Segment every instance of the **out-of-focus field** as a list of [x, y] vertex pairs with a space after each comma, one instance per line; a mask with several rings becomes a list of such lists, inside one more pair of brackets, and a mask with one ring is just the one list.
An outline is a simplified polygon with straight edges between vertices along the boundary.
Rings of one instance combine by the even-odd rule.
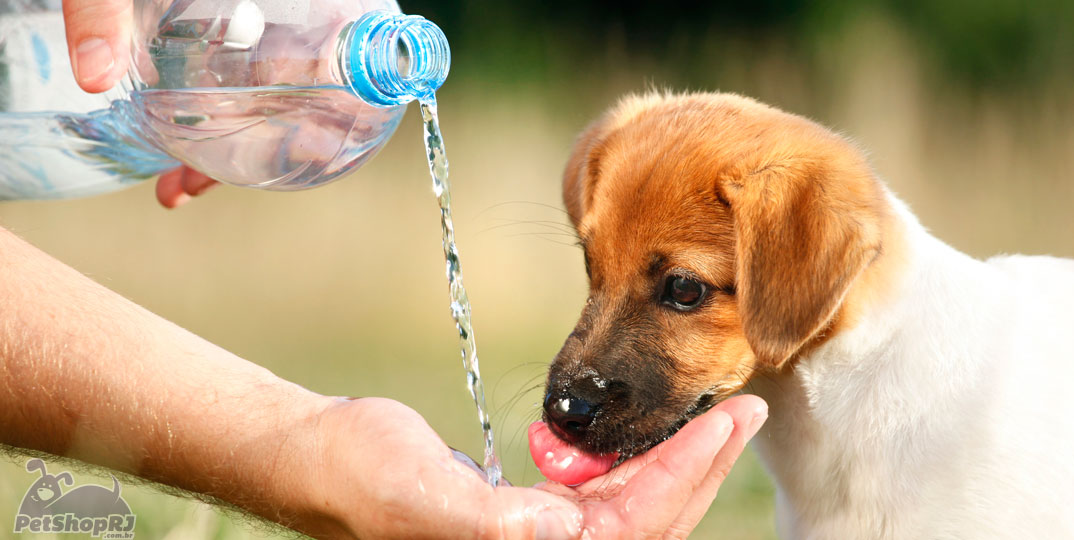
[[[347, 180], [308, 192], [279, 194], [223, 187], [172, 213], [155, 206], [151, 185], [91, 200], [0, 204], [0, 224], [119, 293], [250, 360], [323, 394], [393, 397], [418, 410], [450, 445], [479, 456], [480, 434], [459, 361], [455, 330], [449, 316], [437, 211], [423, 157], [419, 119], [412, 109], [387, 150]], [[869, 153], [877, 170], [938, 237], [975, 256], [1019, 252], [1074, 256], [1073, 93], [1060, 83], [993, 92], [944, 85], [943, 73], [926, 67], [913, 42], [885, 21], [866, 18], [827, 38], [818, 70], [790, 61], [791, 44], [743, 45], [707, 55], [696, 64], [705, 88], [740, 92], [811, 117], [856, 139]], [[488, 83], [473, 77], [450, 79], [440, 96], [442, 125], [451, 163], [457, 233], [488, 396], [507, 477], [517, 484], [531, 484], [541, 479], [529, 460], [524, 429], [537, 415], [544, 370], [575, 322], [587, 289], [581, 259], [560, 208], [559, 175], [574, 135], [619, 95], [680, 79], [664, 76], [659, 64], [621, 59], [598, 70], [536, 84]], [[124, 496], [138, 516], [138, 538], [241, 538], [276, 535], [149, 488], [125, 486]], [[696, 538], [774, 539], [772, 488], [752, 453], [736, 466]], [[0, 531], [10, 531], [20, 499], [32, 480], [18, 459], [0, 461]], [[78, 483], [104, 483], [103, 477], [80, 474]]]

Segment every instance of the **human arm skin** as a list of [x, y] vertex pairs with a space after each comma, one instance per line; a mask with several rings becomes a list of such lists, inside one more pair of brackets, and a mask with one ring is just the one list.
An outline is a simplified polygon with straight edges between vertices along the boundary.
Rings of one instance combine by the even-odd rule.
[[351, 399], [323, 397], [286, 381], [211, 344], [111, 292], [0, 228], [0, 443], [70, 457], [214, 497], [317, 538], [684, 538], [703, 516], [732, 464], [767, 416], [767, 407], [755, 396], [742, 396], [723, 402], [650, 451], [575, 489], [549, 483], [536, 488], [511, 487], [491, 488], [478, 473], [454, 459], [452, 452], [417, 413], [396, 401], [375, 398]]
[[85, 461], [184, 489], [214, 496], [272, 520], [289, 525], [318, 521], [303, 503], [309, 500], [303, 448], [315, 448], [312, 439], [317, 417], [333, 400], [310, 392], [217, 347], [130, 302], [30, 246], [6, 230], [0, 231], [0, 442]]

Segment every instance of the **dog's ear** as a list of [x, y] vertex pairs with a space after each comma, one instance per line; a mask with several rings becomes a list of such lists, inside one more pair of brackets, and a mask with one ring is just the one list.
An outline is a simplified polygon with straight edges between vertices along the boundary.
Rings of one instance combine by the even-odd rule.
[[745, 176], [719, 182], [720, 197], [730, 206], [736, 233], [736, 286], [740, 315], [747, 340], [760, 361], [769, 366], [779, 368], [830, 323], [852, 283], [879, 252], [882, 191], [866, 166], [855, 163], [847, 168], [823, 159], [813, 161], [791, 160], [766, 166]]
[[26, 464], [26, 468], [27, 472], [40, 471], [43, 478], [48, 475], [44, 461], [38, 458], [34, 458], [29, 460]]
[[592, 191], [590, 183], [597, 173], [600, 157], [599, 145], [604, 134], [605, 130], [606, 119], [602, 118], [588, 126], [578, 137], [568, 160], [563, 179], [563, 198], [571, 223], [577, 228], [586, 208], [589, 204]]
[[60, 483], [66, 484], [67, 486], [73, 485], [74, 481], [72, 475], [68, 472], [63, 472], [55, 476], [56, 480]]

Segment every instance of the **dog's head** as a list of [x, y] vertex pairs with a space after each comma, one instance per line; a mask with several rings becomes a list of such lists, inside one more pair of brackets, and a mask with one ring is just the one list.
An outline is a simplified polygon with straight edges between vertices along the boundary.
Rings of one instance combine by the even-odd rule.
[[566, 169], [563, 193], [568, 212], [583, 247], [591, 291], [580, 319], [549, 370], [544, 417], [556, 435], [589, 452], [636, 454], [667, 438], [687, 421], [744, 386], [754, 373], [781, 370], [846, 317], [843, 301], [864, 269], [880, 254], [885, 195], [862, 155], [850, 143], [816, 124], [738, 96], [722, 94], [652, 95], [628, 98], [581, 134]]
[[44, 463], [41, 459], [35, 458], [27, 462], [26, 468], [28, 472], [40, 471], [41, 476], [28, 490], [24, 501], [24, 505], [48, 504], [52, 502], [62, 494], [61, 482], [69, 486], [73, 484], [73, 476], [68, 472], [64, 472], [57, 475], [48, 474]]

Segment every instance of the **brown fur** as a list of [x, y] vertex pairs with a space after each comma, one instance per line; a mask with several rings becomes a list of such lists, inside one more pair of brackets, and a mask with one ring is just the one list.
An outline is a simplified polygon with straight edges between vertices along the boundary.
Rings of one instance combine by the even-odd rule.
[[[564, 201], [585, 250], [591, 293], [581, 321], [554, 362], [549, 377], [549, 391], [596, 376], [619, 384], [580, 445], [594, 451], [638, 451], [656, 443], [716, 399], [740, 390], [756, 371], [781, 371], [802, 352], [854, 320], [855, 305], [870, 301], [883, 286], [885, 271], [874, 263], [890, 250], [899, 251], [899, 239], [891, 233], [889, 212], [883, 189], [853, 145], [815, 123], [731, 94], [666, 95], [651, 94], [628, 98], [582, 133], [568, 162], [563, 185]], [[684, 314], [659, 303], [661, 285], [671, 273], [688, 274], [710, 286], [710, 295], [700, 308]]]

